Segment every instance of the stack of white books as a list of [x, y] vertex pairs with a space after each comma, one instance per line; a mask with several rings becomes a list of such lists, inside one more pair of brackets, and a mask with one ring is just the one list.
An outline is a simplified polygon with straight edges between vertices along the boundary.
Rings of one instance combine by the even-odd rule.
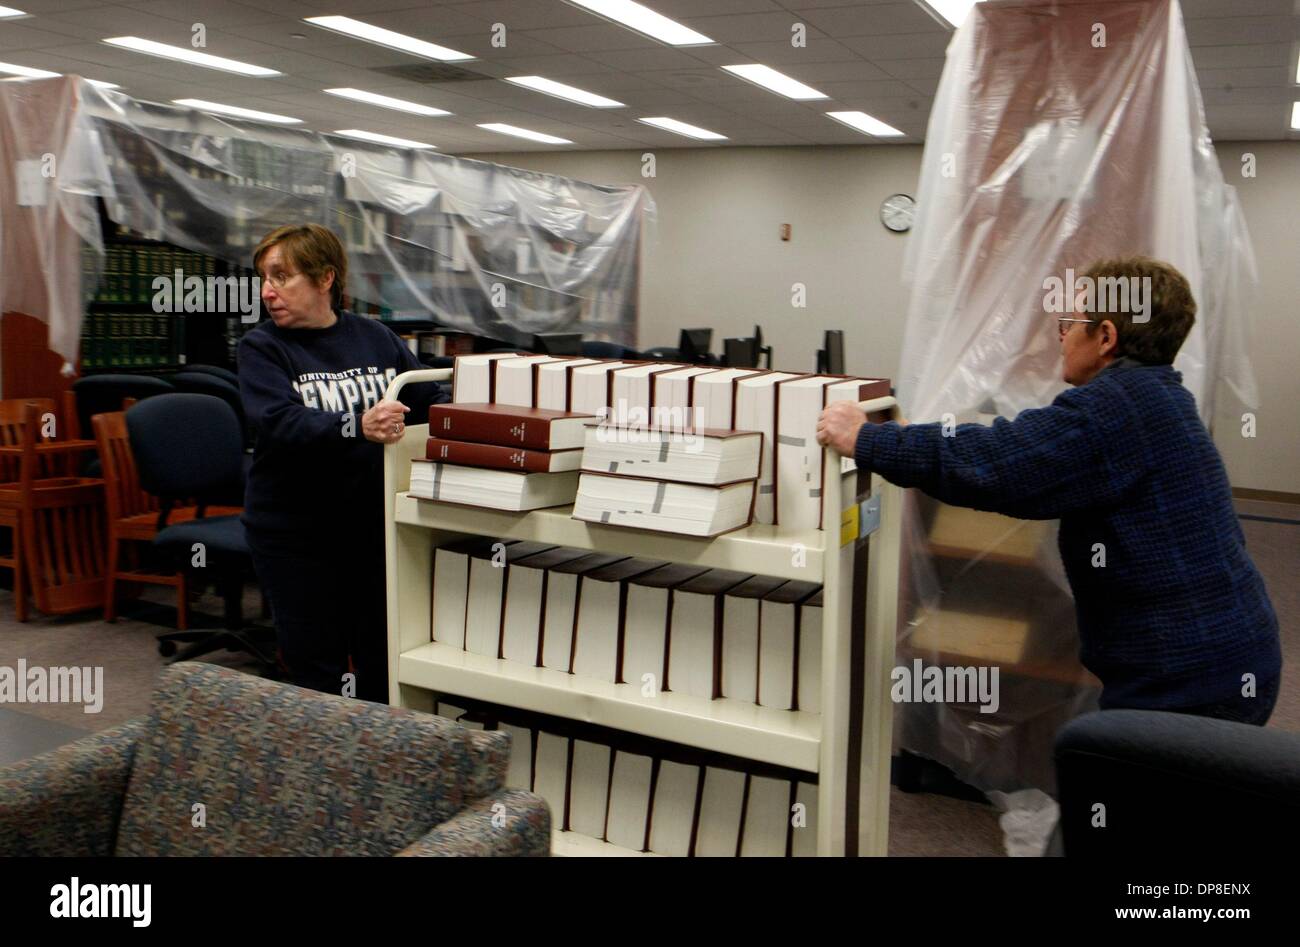
[[746, 526], [752, 521], [761, 454], [761, 433], [730, 430], [674, 431], [596, 424], [587, 428], [573, 517], [597, 523], [708, 537]]
[[581, 450], [589, 416], [560, 411], [494, 403], [451, 403], [430, 406], [425, 456], [411, 461], [410, 494], [421, 499], [515, 511], [523, 511], [570, 504], [576, 492]]

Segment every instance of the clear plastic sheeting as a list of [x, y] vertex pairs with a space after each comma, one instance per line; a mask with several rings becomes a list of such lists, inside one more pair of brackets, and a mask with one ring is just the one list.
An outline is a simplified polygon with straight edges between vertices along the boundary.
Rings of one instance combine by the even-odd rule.
[[[1064, 387], [1055, 313], [1045, 309], [1045, 279], [1081, 272], [1097, 258], [1140, 253], [1170, 262], [1188, 277], [1199, 305], [1198, 319], [1175, 364], [1208, 422], [1217, 384], [1225, 381], [1244, 404], [1253, 405], [1257, 394], [1244, 343], [1248, 297], [1256, 276], [1250, 243], [1233, 188], [1225, 184], [1209, 139], [1179, 7], [1169, 0], [993, 0], [977, 5], [952, 40], [929, 123], [918, 195], [918, 214], [904, 268], [911, 292], [898, 388], [901, 408], [911, 421], [986, 422], [1050, 403]], [[905, 525], [899, 661], [999, 668], [1000, 704], [991, 714], [973, 705], [901, 704], [896, 717], [901, 747], [948, 765], [961, 779], [984, 790], [1054, 789], [1051, 743], [1064, 721], [1095, 706], [1099, 683], [1080, 666], [1073, 605], [1056, 549], [1056, 525], [943, 506], [913, 492]]]
[[[44, 211], [6, 240], [0, 303], [50, 322], [52, 345], [69, 359], [75, 358], [83, 302], [92, 297], [104, 250], [93, 200], [103, 197], [110, 218], [140, 235], [247, 267], [259, 238], [281, 224], [317, 222], [338, 232], [349, 254], [348, 292], [356, 307], [384, 317], [433, 319], [443, 325], [521, 345], [538, 332], [573, 332], [634, 347], [642, 219], [653, 207], [644, 187], [608, 187], [414, 149], [402, 149], [273, 125], [222, 119], [192, 110], [141, 102], [72, 77], [0, 85], [0, 148], [9, 169], [53, 153], [58, 171], [46, 181]], [[20, 213], [19, 181], [0, 174], [3, 217]], [[87, 278], [75, 289], [66, 275], [83, 270], [79, 247], [51, 235], [71, 230], [88, 246]]]

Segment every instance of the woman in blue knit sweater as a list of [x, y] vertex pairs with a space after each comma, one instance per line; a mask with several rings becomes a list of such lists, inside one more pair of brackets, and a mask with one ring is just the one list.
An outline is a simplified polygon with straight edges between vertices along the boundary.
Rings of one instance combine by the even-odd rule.
[[817, 440], [899, 486], [916, 487], [943, 502], [1028, 519], [1060, 519], [1059, 548], [1075, 600], [1083, 664], [1102, 681], [1101, 707], [1169, 710], [1264, 725], [1276, 701], [1281, 662], [1277, 620], [1262, 580], [1246, 550], [1222, 461], [1172, 361], [1194, 322], [1196, 307], [1187, 280], [1170, 265], [1143, 258], [1097, 262], [1084, 276], [1150, 278], [1149, 306], [1135, 322], [1132, 312], [1079, 312], [1059, 319], [1065, 381], [1072, 385], [1048, 407], [1023, 411], [1012, 422], [998, 417], [991, 426], [964, 423], [945, 436], [939, 424], [869, 423], [855, 404], [836, 403], [819, 420]]

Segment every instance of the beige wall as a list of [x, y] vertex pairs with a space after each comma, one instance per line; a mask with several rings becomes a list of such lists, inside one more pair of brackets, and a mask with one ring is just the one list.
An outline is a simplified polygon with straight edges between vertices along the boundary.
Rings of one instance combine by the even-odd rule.
[[[810, 371], [825, 328], [845, 330], [847, 371], [858, 375], [897, 376], [907, 298], [900, 277], [907, 237], [888, 232], [879, 222], [880, 201], [898, 191], [915, 195], [921, 154], [920, 146], [862, 146], [856, 147], [698, 149], [658, 150], [654, 178], [641, 177], [641, 152], [494, 153], [474, 157], [605, 184], [644, 183], [655, 197], [658, 221], [649, 229], [642, 276], [640, 346], [675, 345], [680, 327], [713, 326], [715, 352], [725, 336], [748, 335], [756, 322], [775, 349], [775, 367]], [[1241, 408], [1227, 391], [1222, 396], [1214, 430], [1235, 486], [1300, 493], [1300, 252], [1295, 234], [1300, 196], [1300, 143], [1232, 143], [1219, 148], [1226, 176], [1238, 186], [1259, 261], [1261, 288], [1252, 311], [1252, 349], [1261, 395], [1255, 440], [1241, 438]], [[1256, 153], [1258, 174], [1253, 180], [1240, 177], [1240, 154]], [[797, 281], [807, 286], [807, 309], [791, 306], [791, 285]], [[782, 222], [794, 227], [790, 243], [778, 238]]]
[[[1242, 437], [1242, 413], [1248, 410], [1223, 386], [1215, 418], [1215, 435], [1234, 486], [1300, 494], [1300, 142], [1224, 142], [1217, 147], [1225, 179], [1237, 189], [1252, 240], [1259, 273], [1259, 287], [1249, 313], [1250, 348], [1261, 399], [1256, 414], [1256, 438]], [[1242, 177], [1242, 155], [1255, 154], [1255, 178]]]

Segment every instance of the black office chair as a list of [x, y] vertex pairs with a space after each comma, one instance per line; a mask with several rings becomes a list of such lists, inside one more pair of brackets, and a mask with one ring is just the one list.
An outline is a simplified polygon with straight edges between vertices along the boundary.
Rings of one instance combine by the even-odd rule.
[[204, 372], [196, 372], [187, 370], [174, 375], [171, 381], [177, 391], [215, 396], [226, 402], [234, 412], [240, 425], [241, 441], [246, 449], [252, 446], [251, 432], [247, 423], [237, 381], [233, 384], [217, 375]]
[[238, 375], [234, 372], [224, 367], [204, 364], [192, 364], [187, 366], [182, 370], [186, 373], [195, 373], [208, 374], [225, 380], [238, 389], [239, 382]]
[[1111, 710], [1082, 715], [1061, 728], [1055, 747], [1064, 853], [1067, 857], [1218, 856], [1239, 859], [1260, 839], [1281, 853], [1300, 843], [1300, 734], [1210, 718], [1159, 711]]
[[147, 375], [117, 374], [88, 375], [78, 379], [71, 385], [76, 401], [80, 428], [83, 433], [93, 431], [91, 419], [94, 414], [123, 411], [123, 399], [132, 398], [139, 402], [150, 397], [176, 391], [175, 387], [167, 381]]
[[[152, 545], [180, 568], [191, 569], [198, 549], [204, 554], [203, 569], [212, 576], [224, 599], [224, 629], [165, 633], [158, 636], [160, 654], [174, 655], [178, 640], [189, 644], [175, 659], [185, 660], [223, 648], [247, 651], [269, 665], [275, 662], [269, 629], [244, 627], [241, 609], [244, 579], [253, 573], [250, 551], [239, 515], [203, 517], [203, 508], [229, 496], [242, 477], [243, 453], [238, 418], [221, 398], [195, 393], [176, 393], [138, 403], [126, 413], [127, 428], [141, 487], [160, 498], [159, 528]], [[171, 509], [187, 501], [199, 504], [199, 515], [193, 520], [166, 526]]]

